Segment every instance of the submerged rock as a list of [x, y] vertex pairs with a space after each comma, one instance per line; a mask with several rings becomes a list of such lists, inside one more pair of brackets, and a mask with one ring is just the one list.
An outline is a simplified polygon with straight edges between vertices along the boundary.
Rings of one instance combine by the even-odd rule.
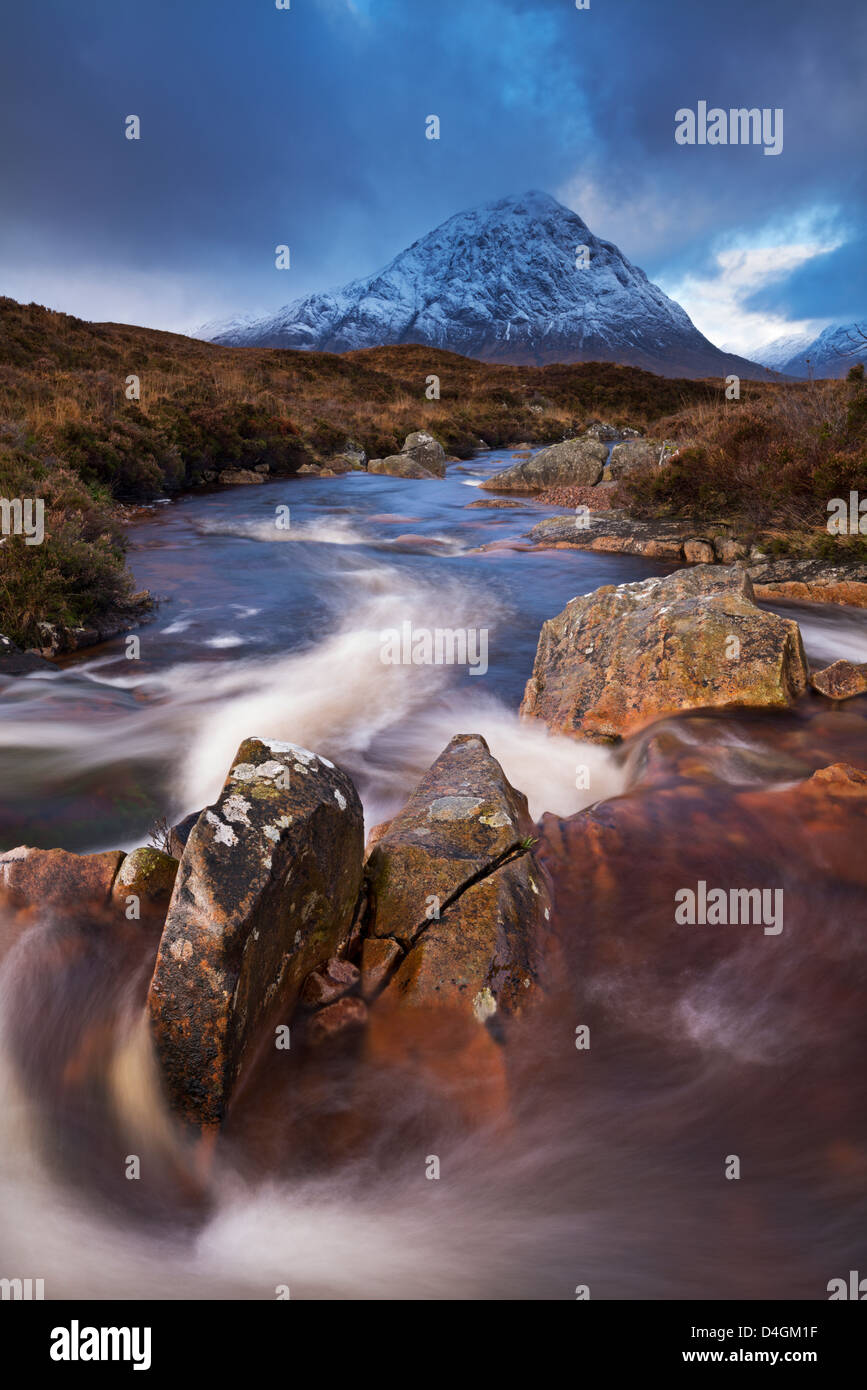
[[368, 472], [372, 474], [382, 474], [413, 479], [431, 479], [437, 476], [433, 471], [411, 456], [406, 454], [399, 454], [371, 460], [368, 465]]
[[305, 979], [338, 952], [350, 933], [361, 881], [363, 838], [362, 808], [351, 780], [325, 759], [294, 745], [251, 738], [242, 743], [218, 801], [201, 813], [184, 850], [148, 997], [152, 1033], [166, 1090], [176, 1111], [202, 1127], [221, 1122], [242, 1066], [271, 1028], [289, 1016]]
[[757, 609], [748, 575], [741, 569], [705, 565], [637, 583], [603, 587], [589, 595], [573, 599], [562, 613], [544, 624], [521, 708], [523, 715], [543, 719], [552, 730], [595, 741], [613, 741], [668, 713], [701, 708], [745, 706], [787, 708], [806, 690], [809, 672], [797, 623]]
[[537, 492], [553, 486], [572, 485], [593, 486], [600, 481], [607, 456], [607, 447], [593, 439], [580, 438], [547, 447], [532, 457], [496, 474], [481, 484], [484, 489], [519, 492]]

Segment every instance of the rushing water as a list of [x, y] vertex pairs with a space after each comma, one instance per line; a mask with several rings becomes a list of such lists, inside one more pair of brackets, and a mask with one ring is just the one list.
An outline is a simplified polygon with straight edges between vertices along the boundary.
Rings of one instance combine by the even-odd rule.
[[[773, 1055], [745, 1101], [731, 1021], [703, 1006], [700, 1056], [672, 1050], [672, 1032], [650, 1051], [632, 1039], [596, 1063], [579, 1097], [572, 1072], [549, 1053], [558, 1020], [524, 1040], [524, 1085], [510, 1132], [428, 1131], [410, 1096], [388, 1092], [372, 1077], [366, 1104], [383, 1118], [379, 1139], [325, 1172], [292, 1160], [291, 1096], [248, 1106], [206, 1175], [172, 1135], [134, 1041], [154, 945], [131, 936], [123, 945], [124, 977], [96, 922], [82, 940], [46, 919], [19, 941], [0, 974], [0, 1009], [6, 1041], [0, 1078], [0, 1272], [45, 1278], [49, 1295], [272, 1297], [275, 1285], [290, 1284], [294, 1297], [566, 1297], [582, 1281], [603, 1297], [818, 1296], [815, 1280], [845, 1272], [859, 1251], [846, 1211], [785, 1146], [797, 1140], [791, 1099], [779, 1103], [786, 1143], [732, 1223], [725, 1192], [696, 1177], [696, 1154], [721, 1150], [735, 1090], [741, 1128], [763, 1134], [776, 1081]], [[467, 510], [482, 477], [502, 466], [505, 456], [491, 453], [433, 483], [356, 474], [334, 480], [306, 477], [184, 498], [157, 508], [132, 528], [130, 562], [138, 582], [161, 598], [154, 621], [140, 629], [140, 659], [129, 660], [124, 638], [66, 661], [63, 671], [8, 682], [2, 692], [0, 838], [5, 847], [24, 843], [85, 851], [141, 845], [159, 815], [172, 822], [215, 797], [240, 739], [254, 733], [311, 746], [347, 769], [362, 794], [368, 827], [392, 813], [455, 732], [481, 732], [534, 813], [573, 814], [592, 798], [575, 787], [576, 743], [518, 723], [517, 710], [542, 624], [576, 594], [665, 572], [672, 567], [630, 556], [481, 546], [518, 539], [544, 512], [539, 508]], [[803, 775], [804, 737], [827, 755], [865, 764], [864, 724], [846, 715], [805, 735], [801, 716], [743, 717], [680, 725], [684, 741], [713, 738], [718, 779], [776, 785]], [[384, 664], [381, 634], [408, 621], [416, 628], [479, 629], [488, 633], [488, 669]], [[814, 660], [867, 659], [865, 619], [854, 611], [790, 606]], [[624, 790], [638, 758], [582, 746], [595, 801]], [[131, 1196], [132, 1184], [115, 1181], [129, 1152], [151, 1152], [160, 1181]], [[424, 1155], [447, 1152], [443, 1181], [424, 1181]], [[744, 1017], [762, 1002], [739, 981]], [[329, 1079], [339, 1097], [346, 1077]]]

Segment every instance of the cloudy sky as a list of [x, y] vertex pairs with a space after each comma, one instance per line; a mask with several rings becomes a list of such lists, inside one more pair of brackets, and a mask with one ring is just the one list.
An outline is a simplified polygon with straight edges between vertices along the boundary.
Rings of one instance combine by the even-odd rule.
[[[556, 195], [679, 300], [711, 340], [743, 351], [786, 333], [867, 316], [867, 161], [865, 155], [867, 12], [862, 0], [727, 0], [594, 0], [582, 11], [570, 0], [292, 0], [288, 11], [271, 0], [43, 0], [8, 11], [0, 62], [0, 292], [98, 320], [110, 319], [188, 331], [210, 318], [273, 310], [294, 297], [369, 273], [453, 213], [481, 202], [538, 187]], [[782, 154], [766, 157], [760, 147], [682, 146], [674, 141], [675, 111], [704, 100], [711, 106], [784, 109]], [[292, 246], [292, 270], [276, 271], [273, 248], [281, 242]], [[141, 140], [126, 140], [124, 122], [131, 113], [141, 117]], [[440, 116], [441, 140], [425, 140], [425, 117]]]

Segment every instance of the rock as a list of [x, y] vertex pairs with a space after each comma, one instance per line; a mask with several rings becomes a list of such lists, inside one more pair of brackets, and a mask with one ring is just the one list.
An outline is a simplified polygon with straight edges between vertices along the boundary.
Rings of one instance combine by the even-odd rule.
[[0, 890], [12, 907], [42, 908], [69, 913], [105, 906], [110, 901], [114, 880], [125, 857], [123, 851], [112, 851], [88, 855], [79, 855], [59, 849], [44, 850], [22, 846], [0, 854]]
[[363, 447], [351, 440], [347, 440], [340, 452], [342, 456], [349, 458], [352, 462], [353, 468], [363, 470], [367, 462], [367, 454]]
[[308, 1023], [305, 1030], [305, 1038], [309, 1046], [317, 1048], [327, 1045], [343, 1044], [351, 1040], [365, 1028], [368, 1018], [367, 1008], [363, 1000], [357, 997], [345, 997], [316, 1012]]
[[825, 559], [784, 555], [768, 556], [754, 551], [750, 555], [749, 573], [758, 597], [766, 600], [787, 599], [795, 601], [826, 602], [863, 608], [867, 606], [867, 561], [849, 561], [837, 564]]
[[251, 469], [237, 469], [230, 468], [219, 471], [218, 480], [221, 485], [242, 485], [261, 484], [266, 480], [263, 474]]
[[598, 421], [593, 421], [587, 427], [585, 431], [585, 435], [590, 438], [599, 441], [604, 441], [608, 442], [619, 439], [621, 435], [621, 431], [616, 427], [607, 423]]
[[[585, 517], [581, 514], [546, 518], [534, 526], [526, 535], [539, 548], [585, 548], [600, 552], [641, 554], [648, 558], [678, 561], [682, 559], [685, 534], [683, 524], [669, 521], [643, 521], [630, 517], [620, 509], [607, 508]], [[577, 505], [589, 506], [589, 502]]]
[[329, 1005], [355, 989], [359, 982], [360, 974], [358, 967], [347, 961], [334, 956], [319, 970], [313, 972], [305, 981], [301, 994], [301, 1003], [311, 1008]]
[[446, 460], [445, 451], [442, 446], [431, 434], [423, 431], [417, 431], [408, 435], [401, 450], [401, 454], [408, 456], [434, 476], [445, 477], [446, 469]]
[[867, 609], [867, 582], [851, 579], [818, 579], [803, 581], [796, 580], [771, 582], [754, 581], [754, 591], [758, 599], [772, 602], [782, 599], [796, 602], [829, 603]]
[[701, 539], [693, 538], [684, 542], [683, 550], [684, 558], [689, 564], [715, 564], [715, 558], [714, 543]]
[[638, 438], [631, 438], [614, 445], [604, 471], [605, 481], [619, 480], [639, 467], [658, 467], [665, 456], [666, 446], [662, 440]]
[[536, 492], [552, 486], [571, 485], [593, 486], [600, 481], [607, 455], [606, 447], [595, 440], [586, 438], [569, 440], [544, 449], [529, 459], [514, 465], [481, 483], [483, 489], [523, 492]]
[[[854, 847], [865, 842], [867, 827], [867, 772], [837, 763], [784, 787], [776, 781], [755, 786], [719, 782], [711, 795], [692, 780], [629, 792], [568, 818], [543, 817], [537, 854], [553, 878], [555, 928], [564, 948], [580, 1011], [591, 1001], [600, 1006], [603, 1036], [620, 1036], [624, 1030], [647, 1034], [665, 1048], [689, 1041], [707, 1060], [733, 1056], [779, 1064], [788, 1054], [798, 1083], [814, 1058], [821, 1068], [840, 1046], [860, 1052], [864, 1045], [862, 908], [867, 887], [867, 858]], [[779, 889], [779, 931], [764, 932], [765, 921], [684, 924], [675, 917], [677, 894], [700, 885], [725, 891], [768, 890], [770, 908]], [[826, 1077], [817, 1078], [816, 1103], [828, 1115], [829, 1095]], [[849, 1055], [840, 1068], [841, 1079], [852, 1075]], [[851, 1101], [863, 1111], [863, 1094]], [[806, 1098], [799, 1084], [798, 1105]]]
[[362, 991], [372, 1001], [364, 1051], [368, 1063], [397, 1071], [396, 1085], [419, 1086], [467, 1124], [504, 1117], [508, 1110], [508, 1061], [502, 1042], [524, 1013], [539, 1006], [559, 962], [551, 936], [548, 882], [532, 851], [532, 827], [525, 798], [511, 786], [480, 735], [453, 738], [372, 851], [368, 862], [370, 918], [362, 955]]
[[382, 474], [413, 479], [432, 479], [437, 475], [419, 462], [409, 455], [401, 454], [373, 460], [368, 463], [368, 472], [374, 474]]
[[543, 719], [552, 730], [595, 741], [613, 741], [662, 716], [688, 709], [743, 706], [787, 708], [807, 689], [808, 669], [797, 623], [757, 609], [749, 579], [744, 570], [707, 565], [616, 588], [610, 585], [571, 601], [559, 616], [545, 623], [540, 636], [533, 673], [527, 685], [521, 709], [525, 716]]
[[171, 828], [169, 835], [169, 851], [172, 856], [180, 860], [191, 832], [201, 815], [200, 810], [191, 813], [176, 825]]
[[309, 463], [305, 463], [296, 470], [296, 475], [311, 475], [318, 476], [321, 471], [320, 467]]
[[451, 740], [369, 855], [367, 866], [370, 908], [368, 936], [398, 942], [406, 956], [382, 997], [396, 1003], [442, 1003], [478, 1019], [480, 995], [491, 1013], [501, 1007], [507, 1014], [519, 1012], [533, 997], [539, 985], [539, 941], [544, 935], [545, 884], [530, 851], [534, 828], [524, 796], [511, 786], [481, 736], [463, 735]]
[[333, 474], [338, 475], [352, 471], [363, 471], [363, 464], [359, 462], [357, 455], [343, 453], [330, 458], [327, 465], [329, 469]]
[[29, 674], [36, 671], [51, 671], [56, 672], [57, 667], [36, 651], [23, 652], [8, 638], [0, 635], [0, 676], [16, 676]]
[[402, 950], [398, 942], [390, 938], [369, 937], [363, 943], [361, 969], [361, 995], [368, 1002], [378, 994], [388, 979], [396, 962], [402, 958]]
[[714, 552], [717, 560], [724, 564], [730, 564], [747, 557], [747, 546], [730, 536], [715, 536], [713, 542]]
[[854, 664], [842, 658], [823, 669], [812, 674], [810, 680], [811, 686], [822, 694], [836, 700], [842, 700], [867, 693], [867, 663]]
[[175, 1109], [191, 1123], [208, 1127], [222, 1122], [241, 1068], [274, 1026], [289, 1016], [304, 980], [339, 951], [350, 933], [361, 881], [363, 836], [362, 808], [350, 779], [326, 760], [294, 745], [251, 738], [242, 743], [218, 801], [200, 815], [184, 850], [148, 996], [151, 1030], [166, 1090]]
[[467, 504], [467, 509], [523, 509], [527, 504], [510, 499], [504, 498], [496, 498], [492, 499], [481, 499]]
[[162, 923], [166, 916], [179, 866], [178, 860], [152, 847], [143, 847], [135, 850], [125, 857], [114, 880], [111, 897], [125, 911], [130, 906], [128, 899], [132, 897], [138, 898], [141, 917]]

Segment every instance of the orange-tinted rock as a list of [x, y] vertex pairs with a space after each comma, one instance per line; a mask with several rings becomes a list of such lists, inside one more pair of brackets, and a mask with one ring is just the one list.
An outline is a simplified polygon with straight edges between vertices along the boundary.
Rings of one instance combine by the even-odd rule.
[[806, 690], [808, 669], [797, 623], [757, 609], [750, 581], [743, 569], [703, 565], [644, 582], [606, 587], [571, 601], [563, 612], [543, 625], [534, 666], [521, 707], [523, 715], [542, 719], [555, 731], [595, 741], [613, 741], [669, 713], [700, 708], [745, 706], [786, 708]]
[[[710, 1039], [747, 1057], [764, 1055], [787, 1032], [814, 1048], [836, 1031], [860, 1030], [865, 961], [863, 932], [867, 858], [855, 848], [867, 841], [867, 773], [840, 763], [786, 788], [677, 783], [635, 790], [566, 819], [544, 816], [537, 853], [553, 879], [553, 922], [584, 1005], [601, 1007], [612, 1026], [700, 1042]], [[698, 892], [701, 884], [730, 896], [758, 889], [782, 896], [754, 906], [749, 921], [685, 922], [676, 916], [682, 891]]]
[[683, 555], [687, 563], [694, 564], [713, 564], [715, 560], [714, 546], [710, 541], [699, 539], [687, 539], [683, 545]]
[[326, 760], [293, 745], [249, 738], [241, 745], [218, 802], [201, 814], [184, 850], [148, 998], [152, 1032], [166, 1090], [175, 1109], [197, 1125], [214, 1125], [222, 1120], [241, 1069], [269, 1028], [288, 1018], [305, 978], [339, 951], [351, 929], [361, 881], [363, 836], [361, 803], [349, 778]]
[[403, 810], [395, 817], [369, 855], [367, 865], [371, 902], [370, 936], [393, 937], [405, 945], [475, 876], [492, 868], [498, 860], [517, 849], [523, 839], [534, 833], [525, 797], [510, 785], [481, 735], [461, 735], [453, 739], [416, 788]]
[[816, 690], [832, 699], [841, 700], [867, 693], [867, 663], [853, 664], [846, 660], [839, 660], [823, 669], [812, 674], [810, 683]]
[[397, 941], [387, 937], [368, 937], [363, 943], [361, 961], [361, 995], [368, 1002], [378, 994], [388, 978], [395, 964], [402, 955], [402, 949]]
[[367, 1023], [368, 1015], [367, 1007], [361, 998], [353, 996], [347, 996], [321, 1009], [310, 1019], [305, 1031], [306, 1040], [310, 1046], [317, 1047], [333, 1043], [337, 1040], [344, 1041], [363, 1030]]
[[301, 994], [302, 1003], [311, 1008], [330, 1005], [354, 989], [358, 985], [360, 974], [358, 967], [347, 961], [336, 957], [331, 959], [319, 970], [312, 973], [305, 982]]
[[841, 579], [824, 582], [820, 580], [810, 581], [792, 580], [754, 583], [756, 597], [762, 600], [786, 599], [795, 601], [824, 602], [862, 608], [867, 607], [867, 581]]
[[381, 999], [414, 1006], [440, 1004], [483, 1025], [490, 1020], [517, 1015], [535, 1001], [553, 963], [546, 954], [551, 947], [550, 902], [546, 877], [529, 851], [467, 888], [440, 917], [423, 928], [398, 968]]
[[[368, 859], [372, 933], [362, 953], [362, 988], [374, 995], [365, 1056], [376, 1065], [413, 1067], [414, 1080], [454, 1104], [465, 1119], [501, 1114], [507, 1098], [507, 1068], [501, 1044], [510, 1021], [538, 1004], [558, 962], [552, 934], [547, 880], [530, 849], [533, 829], [523, 795], [512, 788], [480, 736], [462, 736], [451, 741]], [[374, 950], [377, 940], [388, 946], [380, 954]]]
[[21, 846], [0, 855], [0, 890], [11, 906], [43, 908], [64, 912], [86, 911], [89, 906], [103, 906], [108, 904], [116, 874], [125, 856], [121, 850], [89, 855], [79, 855], [58, 849], [42, 850]]

